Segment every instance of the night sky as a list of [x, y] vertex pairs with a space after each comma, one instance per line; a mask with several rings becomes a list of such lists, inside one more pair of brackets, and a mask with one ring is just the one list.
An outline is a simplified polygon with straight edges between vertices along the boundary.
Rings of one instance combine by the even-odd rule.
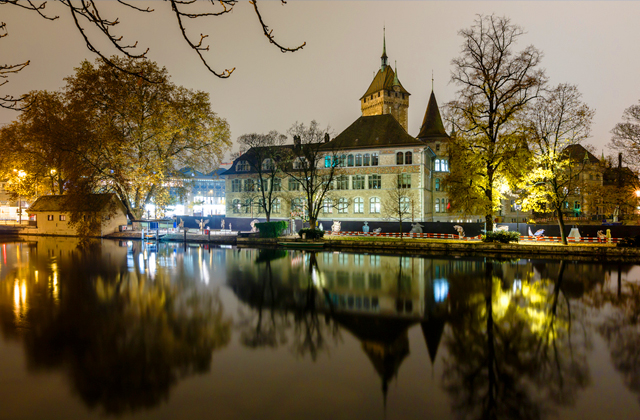
[[[518, 51], [531, 43], [545, 54], [542, 62], [552, 85], [566, 82], [578, 85], [586, 103], [596, 110], [590, 143], [606, 153], [611, 131], [626, 108], [640, 100], [640, 56], [638, 52], [640, 2], [482, 2], [475, 2], [292, 1], [284, 6], [275, 1], [265, 1], [260, 4], [263, 17], [280, 43], [291, 48], [306, 41], [306, 47], [298, 52], [284, 54], [268, 43], [250, 4], [241, 1], [229, 15], [185, 22], [196, 41], [200, 32], [210, 35], [206, 42], [212, 47], [205, 57], [217, 71], [237, 67], [230, 79], [218, 79], [206, 70], [195, 53], [187, 47], [167, 2], [136, 2], [156, 9], [150, 14], [139, 13], [113, 2], [98, 2], [106, 18], [119, 16], [121, 23], [115, 31], [131, 43], [138, 41], [141, 51], [149, 47], [148, 57], [168, 69], [174, 83], [210, 93], [213, 110], [229, 122], [233, 140], [246, 133], [276, 130], [284, 132], [296, 121], [308, 123], [314, 118], [323, 126], [329, 125], [336, 135], [361, 115], [359, 101], [380, 65], [383, 26], [386, 26], [387, 53], [391, 64], [396, 62], [400, 81], [411, 94], [409, 113], [409, 134], [417, 135], [431, 89], [431, 78], [433, 70], [435, 92], [440, 105], [454, 98], [457, 87], [450, 83], [451, 60], [459, 55], [462, 39], [457, 32], [472, 25], [476, 14], [494, 14], [507, 16], [527, 32], [516, 47]], [[3, 63], [16, 63], [31, 59], [31, 65], [9, 79], [10, 83], [1, 88], [0, 93], [16, 95], [32, 90], [58, 90], [82, 59], [95, 59], [73, 25], [69, 12], [51, 1], [46, 10], [51, 15], [61, 15], [57, 21], [46, 21], [32, 12], [2, 4], [0, 21], [6, 22], [9, 36], [0, 40]], [[10, 123], [19, 114], [14, 111], [0, 110], [0, 124]], [[93, 31], [89, 32], [108, 55], [116, 53]]]

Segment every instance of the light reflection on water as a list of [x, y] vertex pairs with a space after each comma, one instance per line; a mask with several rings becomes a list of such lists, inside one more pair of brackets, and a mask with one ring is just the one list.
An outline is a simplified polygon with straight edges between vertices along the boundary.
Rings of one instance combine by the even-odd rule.
[[[640, 268], [632, 265], [528, 260], [488, 261], [477, 259], [223, 248], [103, 241], [100, 247], [80, 252], [72, 239], [49, 239], [3, 245], [3, 263], [0, 267], [0, 352], [18, 344], [23, 353], [7, 351], [0, 359], [0, 371], [16, 372], [0, 382], [0, 404], [8, 417], [43, 418], [36, 406], [46, 406], [48, 416], [74, 418], [113, 416], [168, 418], [182, 417], [259, 418], [423, 418], [437, 413], [437, 418], [639, 418], [640, 362], [636, 356], [640, 347]], [[55, 373], [64, 375], [64, 395], [46, 379]], [[53, 392], [58, 399], [45, 398]]]

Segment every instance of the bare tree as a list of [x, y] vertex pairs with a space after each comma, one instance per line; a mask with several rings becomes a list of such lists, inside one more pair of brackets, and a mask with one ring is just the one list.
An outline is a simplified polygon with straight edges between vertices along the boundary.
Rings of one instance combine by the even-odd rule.
[[405, 188], [405, 187], [401, 180], [401, 175], [399, 175], [396, 185], [391, 189], [387, 191], [387, 197], [384, 198], [382, 202], [382, 213], [383, 217], [389, 220], [398, 222], [401, 236], [403, 239], [403, 230], [402, 223], [408, 220], [414, 220], [416, 210], [416, 200], [414, 192], [409, 188]]
[[294, 145], [283, 158], [280, 164], [280, 169], [300, 185], [301, 192], [304, 198], [309, 221], [310, 227], [315, 228], [319, 213], [322, 208], [322, 203], [329, 192], [335, 178], [340, 172], [338, 153], [338, 145], [333, 142], [329, 142], [329, 127], [321, 130], [316, 121], [312, 121], [308, 127], [301, 123], [296, 123], [287, 131], [294, 139]]
[[529, 129], [531, 136], [529, 147], [533, 154], [532, 168], [521, 180], [523, 209], [542, 211], [548, 203], [557, 214], [557, 218], [563, 244], [567, 244], [566, 236], [564, 231], [563, 204], [579, 185], [579, 175], [590, 162], [586, 151], [580, 156], [575, 156], [571, 147], [577, 145], [589, 136], [591, 124], [594, 113], [581, 99], [581, 95], [575, 85], [561, 84], [537, 99], [531, 108]]
[[[115, 53], [122, 57], [138, 59], [146, 57], [149, 49], [138, 45], [138, 41], [129, 41], [116, 32], [121, 20], [120, 16], [109, 16], [107, 3], [90, 0], [61, 0], [52, 4], [62, 6], [71, 14], [75, 27], [91, 52], [96, 54], [107, 64], [125, 73], [134, 75], [149, 82], [154, 82], [153, 78], [144, 73], [143, 69], [133, 69], [123, 66], [111, 57]], [[238, 0], [223, 0], [204, 2], [177, 0], [168, 0], [171, 9], [184, 42], [200, 59], [209, 72], [220, 78], [228, 78], [236, 68], [227, 68], [221, 71], [214, 70], [209, 60], [203, 54], [209, 51], [210, 46], [204, 42], [209, 35], [200, 33], [199, 37], [191, 35], [187, 22], [199, 20], [217, 18], [232, 12]], [[56, 20], [59, 16], [54, 13], [48, 14], [47, 1], [0, 0], [0, 5], [10, 5], [29, 10], [48, 20]], [[251, 0], [251, 4], [257, 17], [263, 33], [270, 43], [283, 52], [294, 52], [303, 48], [306, 43], [291, 48], [281, 45], [275, 38], [273, 32], [264, 21], [256, 0]], [[124, 16], [124, 12], [152, 13], [156, 10], [148, 7], [140, 7], [133, 1], [118, 0], [119, 11], [117, 15]], [[26, 97], [14, 98], [10, 96], [0, 97], [0, 107], [19, 109], [21, 102]], [[6, 74], [19, 71], [28, 65], [28, 61], [17, 65], [0, 65], [0, 78], [4, 78]], [[6, 25], [0, 22], [0, 37], [6, 36]], [[286, 4], [286, 0], [281, 0], [281, 4]]]
[[627, 164], [631, 166], [636, 170], [640, 170], [640, 104], [636, 104], [631, 106], [624, 111], [622, 118], [623, 122], [617, 124], [611, 132], [613, 136], [609, 145], [613, 149], [623, 153], [623, 159]]
[[[10, 74], [14, 74], [19, 72], [31, 63], [27, 61], [22, 63], [12, 64], [0, 64], [0, 86], [6, 85], [9, 81], [8, 78]], [[11, 95], [2, 95], [0, 98], [0, 107], [8, 109], [21, 110], [25, 107], [24, 99], [26, 99], [26, 95], [23, 95], [17, 98]], [[0, 22], [0, 38], [5, 38], [8, 34], [5, 22]]]
[[[450, 80], [461, 87], [457, 94], [458, 98], [448, 104], [449, 112], [458, 131], [457, 144], [470, 152], [468, 156], [474, 156], [474, 174], [478, 175], [479, 182], [472, 186], [482, 192], [482, 202], [480, 206], [484, 211], [487, 230], [492, 230], [494, 209], [499, 205], [497, 185], [505, 175], [505, 167], [521, 143], [519, 119], [527, 104], [536, 97], [545, 80], [544, 71], [537, 69], [542, 55], [535, 47], [529, 45], [521, 52], [514, 52], [515, 44], [524, 33], [521, 27], [511, 23], [510, 18], [479, 15], [471, 28], [462, 30], [458, 33], [463, 37], [461, 56], [452, 60], [453, 70]], [[463, 187], [471, 183], [460, 183]], [[457, 165], [465, 165], [464, 161]]]
[[267, 222], [269, 222], [275, 201], [279, 200], [283, 189], [282, 184], [281, 173], [277, 164], [283, 157], [285, 153], [282, 147], [286, 141], [286, 136], [281, 134], [276, 131], [272, 131], [267, 134], [247, 134], [240, 137], [238, 141], [241, 145], [249, 149], [245, 155], [246, 159], [257, 178], [256, 181], [255, 192], [258, 197], [258, 204], [259, 210], [264, 212], [266, 217]]

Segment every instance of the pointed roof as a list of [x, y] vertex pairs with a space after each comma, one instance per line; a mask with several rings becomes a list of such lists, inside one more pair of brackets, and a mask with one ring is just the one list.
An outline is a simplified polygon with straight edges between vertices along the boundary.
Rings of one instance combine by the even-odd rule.
[[445, 320], [442, 318], [431, 317], [426, 321], [421, 322], [421, 326], [427, 347], [431, 362], [434, 363], [437, 352], [441, 339], [444, 329], [445, 324]]
[[417, 140], [406, 132], [400, 123], [390, 114], [382, 114], [384, 115], [362, 116], [332, 140], [324, 145], [322, 149], [337, 150], [360, 149], [374, 147], [419, 146], [424, 146], [424, 143]]
[[386, 52], [386, 29], [387, 28], [383, 27], [383, 52], [381, 58], [381, 69], [384, 69], [385, 66], [387, 66], [387, 57], [388, 59]]
[[[404, 93], [410, 96], [410, 94], [402, 85], [396, 77], [396, 74], [390, 66], [385, 66], [384, 69], [379, 69], [369, 87], [365, 93], [360, 99], [361, 100], [366, 97], [380, 91], [385, 90], [392, 90], [394, 85], [398, 85], [400, 87], [399, 92]], [[394, 82], [397, 80], [397, 83]]]
[[443, 124], [434, 92], [432, 90], [430, 97], [420, 131], [417, 137], [418, 139], [443, 138], [449, 138], [449, 136], [446, 132]]
[[597, 164], [601, 162], [596, 157], [580, 144], [574, 144], [566, 147], [562, 152], [571, 159], [577, 162], [583, 161], [587, 161], [590, 163]]

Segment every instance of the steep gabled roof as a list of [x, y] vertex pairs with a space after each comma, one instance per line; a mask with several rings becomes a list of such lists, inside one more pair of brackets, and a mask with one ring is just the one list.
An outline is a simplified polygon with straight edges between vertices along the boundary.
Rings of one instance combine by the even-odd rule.
[[446, 132], [441, 117], [436, 99], [433, 91], [432, 90], [425, 114], [420, 131], [417, 138], [422, 140], [424, 139], [443, 138], [447, 139], [450, 137]]
[[31, 206], [28, 210], [30, 212], [65, 212], [73, 210], [79, 212], [101, 212], [108, 209], [109, 206], [115, 203], [126, 213], [124, 207], [115, 194], [111, 193], [106, 193], [102, 194], [92, 194], [80, 196], [70, 195], [52, 195], [39, 197]]
[[[294, 144], [288, 144], [286, 145], [273, 146], [263, 147], [253, 147], [248, 150], [233, 161], [233, 163], [230, 168], [224, 171], [219, 174], [221, 176], [256, 173], [254, 169], [257, 165], [258, 158], [265, 154], [260, 152], [261, 149], [273, 148], [278, 151], [294, 150]], [[238, 161], [247, 161], [250, 166], [248, 171], [236, 171]]]
[[566, 147], [562, 152], [571, 159], [575, 161], [582, 161], [586, 159], [591, 163], [597, 164], [601, 161], [581, 145], [579, 144], [575, 144]]
[[395, 77], [395, 73], [391, 67], [387, 65], [382, 69], [378, 71], [370, 85], [364, 95], [360, 98], [361, 100], [366, 97], [382, 90], [393, 90], [394, 83], [394, 79], [397, 80], [397, 84], [399, 87], [399, 92], [404, 93], [410, 95], [409, 93]]
[[367, 116], [363, 116], [359, 118], [335, 138], [326, 144], [322, 149], [352, 149], [380, 147], [407, 146], [424, 146], [424, 144], [408, 134], [396, 119], [391, 114], [382, 114], [384, 115]]

